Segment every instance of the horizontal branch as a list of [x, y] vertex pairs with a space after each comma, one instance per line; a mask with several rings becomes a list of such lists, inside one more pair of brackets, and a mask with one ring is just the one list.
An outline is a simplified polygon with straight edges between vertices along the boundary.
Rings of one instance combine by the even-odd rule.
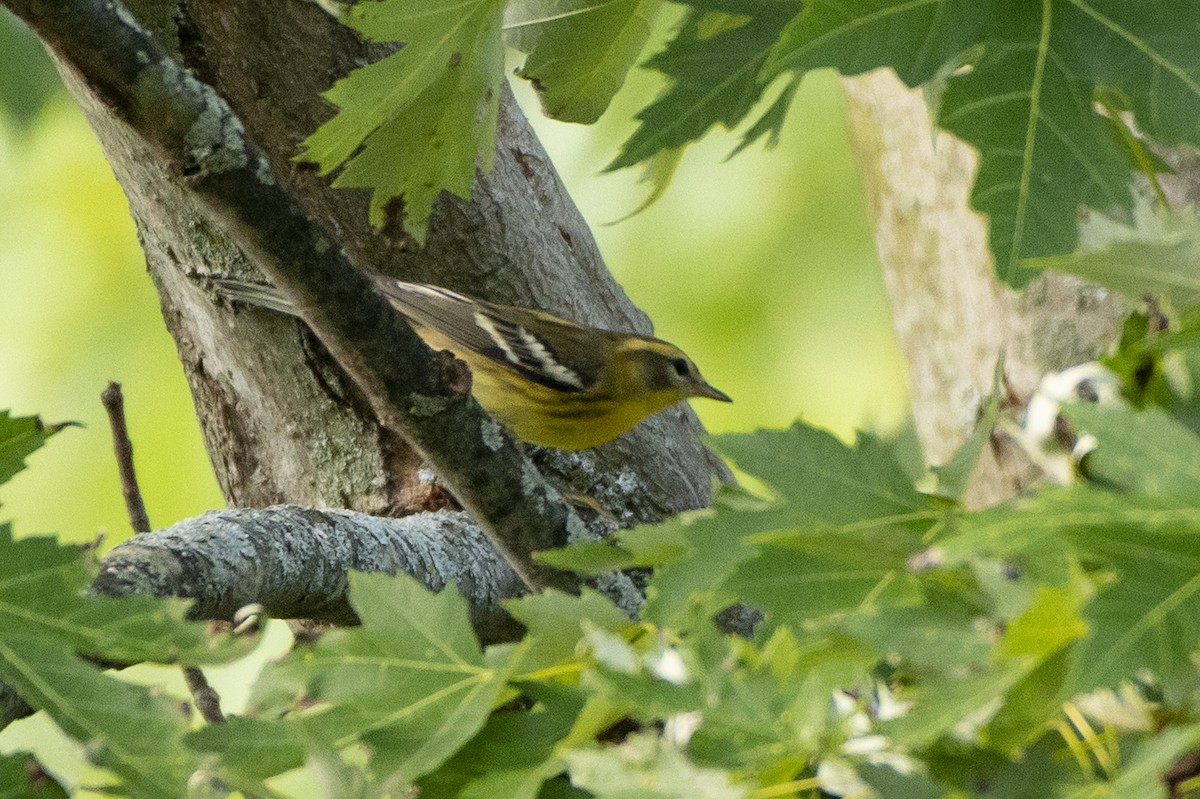
[[525, 593], [523, 583], [464, 512], [421, 513], [399, 519], [370, 516], [350, 511], [281, 505], [268, 508], [214, 511], [132, 539], [115, 548], [105, 556], [92, 590], [109, 597], [136, 594], [185, 597], [194, 601], [189, 614], [194, 619], [229, 620], [239, 608], [252, 603], [261, 604], [269, 617], [310, 619], [348, 625], [357, 622], [346, 598], [348, 570], [410, 574], [435, 592], [452, 581], [468, 601], [476, 630], [485, 641], [508, 638], [515, 629], [498, 602]]
[[222, 98], [173, 59], [117, 0], [0, 0], [22, 18], [113, 112], [162, 153], [168, 168], [287, 298], [364, 393], [379, 421], [405, 438], [423, 455], [528, 586], [576, 590], [574, 576], [536, 563], [530, 553], [557, 546], [583, 533], [583, 524], [516, 445], [470, 396], [470, 376], [463, 365], [431, 351], [354, 266], [332, 236], [309, 218], [272, 171], [267, 159], [244, 135], [244, 127]]
[[[92, 589], [105, 596], [140, 594], [181, 597], [194, 600], [188, 614], [195, 620], [230, 620], [239, 609], [254, 602], [263, 606], [268, 617], [312, 619], [345, 624], [357, 621], [347, 600], [348, 570], [409, 574], [436, 592], [452, 581], [468, 602], [475, 631], [483, 641], [510, 639], [521, 628], [501, 609], [500, 600], [526, 592], [521, 581], [464, 512], [422, 513], [400, 519], [375, 517], [350, 511], [309, 509], [296, 506], [275, 506], [264, 509], [241, 509], [210, 512], [157, 531], [145, 533], [118, 546], [104, 557]], [[0, 729], [35, 712], [10, 687], [0, 681]]]
[[[309, 619], [349, 625], [358, 621], [347, 600], [348, 570], [410, 575], [434, 592], [452, 583], [468, 603], [475, 632], [483, 643], [515, 639], [522, 629], [504, 610], [500, 601], [527, 593], [524, 584], [465, 512], [442, 511], [417, 514], [402, 518], [376, 517], [352, 511], [281, 505], [263, 509], [237, 509], [214, 511], [126, 541], [104, 556], [92, 590], [107, 597], [139, 594], [182, 597], [193, 601], [188, 615], [195, 620], [230, 620], [240, 608], [253, 603], [263, 605], [267, 617]], [[627, 575], [616, 573], [599, 578], [595, 586], [632, 617], [636, 615], [642, 598]], [[0, 681], [0, 729], [34, 711]]]

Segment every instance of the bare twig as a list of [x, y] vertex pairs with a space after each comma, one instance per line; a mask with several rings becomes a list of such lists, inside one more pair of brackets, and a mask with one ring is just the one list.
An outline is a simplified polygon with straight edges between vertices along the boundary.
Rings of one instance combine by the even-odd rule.
[[207, 723], [224, 723], [226, 719], [220, 706], [220, 696], [209, 684], [200, 668], [193, 666], [184, 666], [182, 668], [187, 686], [193, 698], [193, 703]]
[[114, 453], [117, 463], [123, 495], [130, 524], [135, 533], [143, 533], [150, 532], [151, 528], [146, 509], [137, 481], [133, 461], [133, 448], [128, 433], [124, 409], [123, 395], [120, 384], [111, 380], [100, 396], [108, 416], [113, 440]]
[[[111, 380], [100, 396], [108, 417], [113, 440], [113, 447], [130, 525], [136, 534], [151, 533], [151, 526], [136, 476], [133, 461], [133, 446], [128, 434], [121, 385]], [[186, 665], [182, 667], [186, 684], [192, 696], [194, 705], [208, 723], [225, 723], [225, 717], [220, 707], [220, 696], [212, 689], [200, 668]]]

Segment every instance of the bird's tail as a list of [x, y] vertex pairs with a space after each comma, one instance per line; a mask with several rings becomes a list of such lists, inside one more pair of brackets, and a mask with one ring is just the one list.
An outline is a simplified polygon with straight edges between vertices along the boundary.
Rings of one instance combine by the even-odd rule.
[[267, 284], [255, 283], [222, 277], [213, 279], [212, 284], [215, 290], [224, 297], [231, 301], [255, 306], [293, 316], [297, 315], [294, 308], [275, 287]]

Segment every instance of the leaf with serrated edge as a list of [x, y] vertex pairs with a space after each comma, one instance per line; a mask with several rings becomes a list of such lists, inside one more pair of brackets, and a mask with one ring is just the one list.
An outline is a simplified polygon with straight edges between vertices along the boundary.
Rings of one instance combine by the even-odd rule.
[[1079, 485], [1069, 490], [1049, 490], [1019, 504], [967, 516], [960, 521], [960, 534], [942, 545], [947, 562], [959, 561], [969, 553], [1016, 560], [1022, 567], [1051, 581], [1065, 577], [1064, 563], [1073, 557], [1104, 566], [1114, 574], [1082, 611], [1091, 633], [1077, 645], [1069, 693], [1116, 686], [1121, 680], [1134, 678], [1140, 669], [1149, 669], [1160, 680], [1164, 691], [1173, 694], [1192, 683], [1191, 653], [1200, 647], [1200, 630], [1193, 621], [1200, 612], [1200, 520], [1200, 508], [1192, 498], [1127, 496]]
[[371, 746], [373, 769], [408, 783], [436, 768], [481, 729], [506, 682], [511, 666], [521, 660], [521, 649], [490, 652], [485, 658], [471, 628], [467, 603], [452, 587], [434, 596], [412, 577], [352, 572], [349, 598], [362, 624], [357, 628], [331, 632], [311, 649], [265, 671], [254, 693], [261, 699], [277, 701], [281, 693], [295, 696], [302, 706], [314, 706], [297, 716], [308, 734], [337, 751], [358, 742]]
[[24, 459], [43, 445], [48, 438], [62, 429], [65, 425], [45, 426], [38, 417], [12, 417], [9, 410], [0, 410], [0, 485], [6, 482], [25, 467]]
[[91, 580], [80, 550], [45, 537], [14, 541], [7, 527], [0, 524], [0, 677], [33, 707], [44, 710], [66, 734], [87, 745], [90, 759], [113, 772], [132, 796], [175, 798], [185, 794], [188, 780], [199, 762], [181, 743], [187, 724], [175, 700], [109, 676], [78, 658], [78, 652], [117, 662], [200, 662], [227, 660], [250, 645], [209, 646], [203, 625], [183, 621], [184, 602], [143, 596], [116, 598], [88, 596], [84, 591]]
[[[692, 0], [689, 14], [667, 47], [644, 64], [668, 76], [670, 84], [656, 100], [638, 113], [639, 127], [622, 146], [621, 152], [606, 169], [613, 170], [644, 162], [664, 151], [677, 150], [700, 138], [717, 123], [731, 129], [746, 119], [770, 82], [760, 82], [759, 73], [769, 51], [783, 27], [796, 13], [799, 3], [765, 0], [727, 4], [710, 0]], [[768, 110], [768, 125], [781, 121], [789, 96], [785, 91], [782, 106]]]
[[578, 596], [572, 596], [553, 590], [506, 601], [504, 605], [514, 618], [526, 627], [529, 642], [518, 667], [520, 671], [513, 679], [538, 679], [538, 671], [576, 657], [578, 644], [584, 633], [584, 624], [619, 634], [630, 631], [636, 625], [606, 597], [589, 588], [584, 588]]
[[1134, 112], [1138, 128], [1162, 144], [1200, 143], [1200, 53], [1193, 45], [1197, 8], [1185, 0], [1132, 5], [1125, 0], [943, 0], [900, 2], [889, 0], [812, 0], [784, 33], [763, 73], [833, 67], [848, 75], [890, 65], [910, 86], [923, 83], [970, 51], [967, 67], [947, 77], [940, 104], [939, 124], [978, 149], [982, 159], [972, 195], [972, 206], [989, 217], [991, 246], [1000, 278], [1019, 286], [1034, 274], [1020, 267], [1022, 260], [1069, 253], [1077, 241], [1077, 211], [1082, 204], [1098, 210], [1130, 208], [1130, 168], [1124, 151], [1092, 104], [1099, 88], [1115, 87]]
[[929, 81], [946, 62], [950, 61], [972, 43], [988, 25], [995, 3], [985, 0], [922, 0], [916, 2], [897, 2], [889, 0], [807, 0], [801, 13], [783, 31], [763, 69], [765, 75], [775, 75], [785, 70], [806, 70], [833, 65], [846, 75], [857, 74], [890, 65], [910, 87]]
[[384, 209], [393, 198], [402, 197], [406, 231], [421, 243], [434, 200], [443, 189], [469, 198], [478, 154], [485, 170], [491, 165], [503, 58], [501, 25], [504, 3], [496, 0], [383, 0], [356, 4], [345, 20], [371, 41], [406, 43], [398, 52], [351, 73], [323, 95], [341, 110], [306, 140], [301, 158], [318, 163], [323, 174], [345, 164], [334, 186], [372, 188], [371, 219], [376, 226], [384, 224]]
[[546, 115], [565, 122], [593, 123], [601, 116], [643, 49], [662, 4], [661, 0], [519, 0], [509, 5], [505, 30], [508, 43], [529, 55], [517, 74], [533, 83]]
[[0, 677], [33, 707], [45, 711], [66, 734], [89, 746], [89, 758], [119, 777], [124, 788], [134, 796], [173, 799], [184, 794], [188, 780], [199, 761], [181, 745], [186, 725], [176, 701], [106, 675], [76, 657], [69, 646], [39, 630], [23, 626], [5, 629], [0, 635]]

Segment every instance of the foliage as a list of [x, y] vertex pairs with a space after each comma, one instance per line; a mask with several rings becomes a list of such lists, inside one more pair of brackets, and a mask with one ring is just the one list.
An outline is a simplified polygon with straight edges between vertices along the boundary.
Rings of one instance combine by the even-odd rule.
[[[180, 662], [197, 663], [229, 658], [238, 649], [207, 638], [201, 626], [183, 621], [184, 602], [146, 597], [108, 598], [84, 595], [91, 578], [83, 550], [42, 537], [14, 541], [8, 524], [0, 526], [0, 677], [31, 705], [44, 711], [69, 735], [88, 745], [92, 760], [107, 769], [135, 796], [180, 796], [200, 760], [181, 746], [186, 721], [175, 702], [102, 673], [93, 663]], [[21, 458], [39, 447], [56, 427], [47, 428], [36, 418], [11, 419], [6, 412], [0, 415], [0, 450], [6, 457], [0, 483], [21, 468]], [[6, 771], [16, 768], [11, 761], [4, 761]], [[37, 790], [53, 795], [51, 789], [41, 785]]]
[[[971, 203], [989, 218], [991, 246], [1000, 278], [1019, 287], [1030, 278], [1025, 260], [1070, 254], [1078, 241], [1078, 207], [1119, 214], [1131, 209], [1130, 169], [1150, 175], [1169, 168], [1146, 150], [1141, 135], [1165, 145], [1200, 144], [1194, 120], [1200, 112], [1200, 61], [1189, 32], [1200, 23], [1200, 10], [1184, 0], [1132, 5], [1120, 0], [838, 0], [752, 0], [679, 0], [686, 10], [673, 39], [645, 63], [669, 81], [661, 96], [638, 114], [640, 124], [609, 168], [648, 163], [658, 196], [682, 150], [718, 124], [732, 129], [743, 124], [774, 85], [775, 97], [746, 127], [739, 150], [760, 138], [775, 141], [799, 79], [808, 71], [830, 67], [848, 76], [888, 66], [909, 86], [924, 86], [935, 103], [937, 124], [975, 147], [982, 157]], [[416, 16], [409, 0], [382, 0], [356, 5], [347, 20], [372, 40], [408, 42], [397, 54], [353, 73], [327, 94], [343, 111], [309, 140], [309, 157], [329, 172], [363, 147], [338, 177], [338, 184], [372, 187], [375, 222], [389, 198], [403, 197], [412, 233], [420, 240], [431, 203], [442, 188], [468, 197], [477, 153], [490, 164], [494, 113], [500, 66], [499, 0], [474, 3], [465, 20], [443, 13]], [[508, 42], [530, 54], [520, 73], [541, 90], [546, 113], [568, 121], [593, 122], [619, 87], [645, 39], [658, 2], [589, 3], [578, 0], [516, 1]], [[386, 141], [402, 155], [383, 162], [381, 144]], [[448, 138], [452, 119], [472, 135]], [[430, 159], [445, 172], [431, 175]]]
[[58, 80], [53, 67], [34, 36], [13, 16], [5, 9], [0, 9], [0, 121], [11, 120], [18, 129], [27, 128], [43, 106], [53, 95], [58, 86]]
[[[1075, 484], [1049, 487], [986, 511], [968, 512], [958, 500], [1000, 416], [1000, 387], [962, 453], [930, 478], [914, 483], [893, 443], [865, 433], [851, 447], [811, 426], [719, 437], [713, 446], [766, 488], [761, 496], [727, 488], [712, 509], [542, 556], [590, 574], [627, 566], [649, 569], [644, 613], [630, 620], [599, 593], [533, 595], [508, 604], [527, 632], [521, 641], [481, 648], [454, 587], [433, 596], [409, 577], [351, 576], [351, 600], [363, 623], [296, 648], [258, 677], [249, 713], [192, 732], [172, 701], [99, 670], [94, 662], [204, 662], [237, 654], [184, 621], [178, 601], [88, 597], [86, 555], [42, 537], [18, 541], [0, 528], [0, 677], [49, 716], [130, 796], [178, 796], [199, 785], [253, 795], [286, 795], [280, 776], [299, 773], [334, 796], [396, 796], [416, 785], [422, 797], [938, 797], [1155, 797], [1163, 774], [1200, 743], [1195, 654], [1200, 645], [1200, 317], [1189, 255], [1195, 248], [1195, 221], [1136, 212], [1134, 228], [1101, 234], [1090, 250], [1074, 253], [1079, 205], [1110, 211], [1130, 207], [1129, 169], [1159, 170], [1123, 118], [1165, 144], [1193, 140], [1198, 66], [1189, 40], [1197, 12], [1179, 0], [1135, 8], [1110, 0], [839, 0], [688, 1], [675, 37], [649, 63], [668, 83], [612, 166], [652, 161], [664, 181], [680, 151], [715, 125], [747, 125], [741, 145], [775, 136], [802, 72], [831, 65], [847, 75], [890, 65], [907, 84], [933, 87], [939, 123], [978, 147], [983, 161], [973, 200], [988, 216], [1001, 276], [1020, 284], [1022, 265], [1071, 270], [1136, 298], [1151, 291], [1159, 301], [1131, 317], [1109, 365], [1123, 383], [1122, 403], [1064, 407], [1063, 423], [1096, 446], [1080, 461]], [[418, 239], [439, 190], [468, 193], [479, 152], [488, 163], [499, 89], [504, 2], [484, 0], [455, 4], [385, 0], [355, 5], [346, 19], [372, 40], [405, 42], [398, 52], [349, 76], [327, 95], [342, 111], [305, 144], [326, 172], [341, 167], [338, 184], [372, 187], [376, 223], [400, 196], [410, 230]], [[641, 0], [594, 4], [531, 0], [512, 6], [510, 40], [527, 54], [521, 74], [538, 83], [547, 112], [587, 122], [603, 111], [644, 43], [659, 3]], [[11, 477], [55, 429], [0, 414], [0, 483]], [[62, 793], [26, 756], [0, 756], [0, 776], [27, 792]], [[752, 638], [729, 635], [712, 620], [736, 602], [760, 614]], [[780, 92], [755, 115], [773, 84]]]
[[[75, 553], [45, 540], [0, 541], [0, 608], [21, 607], [0, 619], [0, 674], [74, 737], [96, 743], [90, 752], [135, 796], [165, 796], [200, 768], [213, 785], [280, 795], [275, 776], [297, 772], [363, 796], [395, 795], [414, 783], [425, 797], [725, 797], [1160, 796], [1159, 775], [1200, 742], [1194, 651], [1200, 650], [1200, 471], [1200, 408], [1192, 399], [1200, 356], [1186, 316], [1165, 333], [1134, 318], [1114, 359], [1183, 360], [1185, 371], [1160, 369], [1162, 389], [1150, 396], [1128, 381], [1126, 393], [1142, 402], [1064, 407], [1070, 425], [1099, 443], [1080, 465], [1082, 479], [979, 512], [964, 511], [953, 491], [966, 483], [944, 469], [934, 493], [918, 491], [889, 442], [865, 434], [851, 447], [812, 427], [719, 436], [713, 445], [766, 488], [763, 497], [727, 489], [713, 509], [620, 533], [611, 545], [580, 545], [543, 556], [593, 572], [635, 565], [652, 568], [643, 615], [632, 621], [591, 589], [576, 597], [550, 592], [508, 603], [527, 630], [524, 640], [480, 649], [471, 631], [466, 605], [451, 588], [434, 596], [408, 577], [353, 575], [350, 595], [363, 624], [302, 645], [259, 676], [249, 714], [186, 734], [174, 712], [136, 688], [97, 673], [73, 653], [163, 661], [207, 656], [201, 641], [157, 600], [87, 600], [76, 593], [86, 575]], [[751, 640], [718, 631], [712, 618], [732, 602], [747, 602], [762, 614]], [[135, 754], [153, 738], [154, 760]], [[983, 432], [966, 445], [976, 454]]]
[[11, 417], [9, 410], [0, 410], [0, 483], [6, 482], [14, 475], [25, 468], [24, 459], [43, 445], [47, 439], [62, 429], [66, 424], [46, 426], [36, 417]]
[[592, 0], [512, 0], [508, 6], [507, 43], [528, 55], [518, 74], [537, 89], [546, 115], [566, 122], [593, 123], [601, 116], [645, 45], [663, 3], [659, 0], [620, 0], [598, 4]]
[[404, 197], [403, 214], [414, 237], [423, 242], [426, 222], [437, 194], [443, 189], [469, 197], [477, 152], [482, 152], [485, 169], [490, 166], [503, 57], [500, 35], [503, 0], [470, 0], [466, 3], [418, 0], [388, 0], [356, 4], [344, 20], [371, 41], [404, 42], [404, 47], [389, 57], [357, 70], [324, 94], [341, 111], [304, 142], [303, 158], [318, 163], [324, 173], [345, 163], [334, 185], [374, 188], [371, 210], [372, 222], [381, 226], [389, 199]]

